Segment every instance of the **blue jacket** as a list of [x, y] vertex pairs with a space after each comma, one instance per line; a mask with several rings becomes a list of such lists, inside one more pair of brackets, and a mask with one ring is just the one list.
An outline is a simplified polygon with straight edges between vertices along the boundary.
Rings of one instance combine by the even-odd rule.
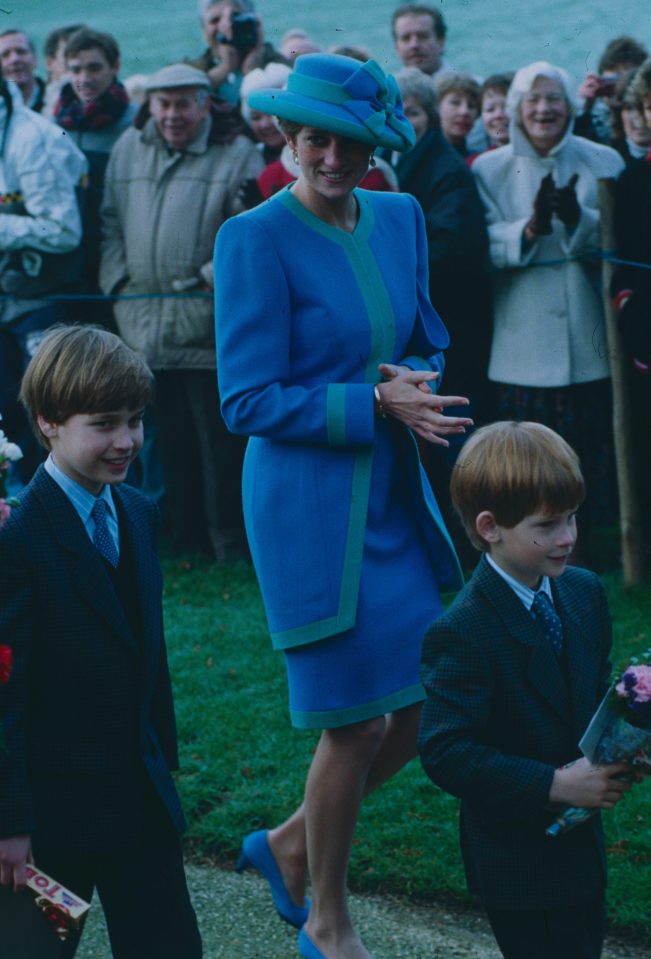
[[[245, 460], [243, 491], [247, 531], [275, 646], [286, 647], [303, 644], [346, 630], [354, 625], [376, 429], [373, 398], [379, 362], [404, 363], [414, 369], [442, 369], [448, 334], [428, 299], [427, 250], [422, 213], [411, 196], [355, 191], [361, 212], [357, 228], [350, 235], [315, 218], [286, 189], [254, 210], [227, 221], [218, 234], [215, 256], [218, 375], [224, 420], [232, 431], [251, 436]], [[418, 461], [416, 445], [407, 430], [396, 426], [419, 520], [429, 544], [435, 574], [440, 586], [458, 586], [459, 566], [432, 492]]]

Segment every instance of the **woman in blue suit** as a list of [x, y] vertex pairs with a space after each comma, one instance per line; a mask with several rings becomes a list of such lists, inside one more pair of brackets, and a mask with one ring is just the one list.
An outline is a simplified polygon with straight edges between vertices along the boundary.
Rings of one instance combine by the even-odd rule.
[[[349, 917], [346, 898], [347, 865], [361, 800], [414, 756], [422, 694], [418, 669], [422, 635], [442, 610], [438, 587], [455, 588], [461, 583], [458, 561], [418, 458], [416, 438], [443, 445], [472, 421], [444, 415], [445, 407], [466, 404], [465, 398], [436, 395], [449, 335], [428, 299], [427, 246], [422, 214], [416, 200], [406, 195], [373, 193], [355, 189], [367, 171], [375, 145], [404, 150], [413, 146], [413, 131], [404, 116], [398, 86], [376, 65], [333, 55], [310, 54], [299, 58], [286, 90], [257, 91], [248, 99], [252, 108], [277, 115], [302, 172], [296, 182], [254, 210], [229, 220], [219, 232], [214, 257], [219, 380], [223, 415], [231, 431], [250, 436], [243, 477], [243, 497], [250, 548], [261, 587], [273, 643], [286, 654], [292, 724], [299, 727], [323, 730], [307, 779], [304, 804], [281, 826], [245, 838], [239, 866], [256, 866], [270, 882], [275, 905], [283, 918], [300, 928], [299, 953], [311, 959], [370, 959]], [[304, 899], [308, 873], [312, 882], [313, 904]]]

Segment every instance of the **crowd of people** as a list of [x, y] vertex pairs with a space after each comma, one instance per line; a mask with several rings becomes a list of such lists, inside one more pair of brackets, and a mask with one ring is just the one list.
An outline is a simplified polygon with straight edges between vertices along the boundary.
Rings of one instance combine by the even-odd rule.
[[[280, 917], [299, 929], [298, 951], [306, 959], [370, 959], [348, 913], [345, 879], [360, 803], [418, 752], [431, 779], [463, 800], [463, 851], [469, 886], [481, 896], [504, 957], [599, 956], [603, 935], [603, 842], [597, 822], [554, 852], [539, 829], [552, 803], [611, 808], [631, 786], [612, 777], [624, 769], [576, 763], [576, 741], [606, 687], [611, 632], [603, 593], [594, 574], [564, 567], [587, 559], [577, 548], [577, 513], [585, 550], [591, 528], [616, 516], [609, 357], [600, 274], [600, 179], [616, 180], [616, 226], [620, 256], [611, 291], [628, 358], [637, 414], [647, 417], [651, 348], [647, 324], [651, 254], [643, 216], [650, 197], [651, 61], [642, 45], [628, 36], [614, 39], [578, 90], [566, 70], [542, 60], [482, 79], [456, 70], [444, 59], [447, 26], [438, 8], [413, 2], [396, 7], [390, 27], [403, 69], [388, 78], [366, 48], [323, 49], [305, 29], [290, 30], [274, 49], [250, 0], [200, 0], [205, 51], [122, 83], [117, 39], [80, 23], [53, 32], [46, 40], [47, 83], [37, 78], [34, 46], [19, 28], [0, 34], [0, 291], [0, 411], [5, 429], [26, 451], [14, 484], [28, 483], [23, 504], [5, 527], [0, 626], [12, 638], [18, 678], [6, 707], [13, 762], [10, 831], [0, 822], [0, 884], [20, 885], [31, 846], [83, 892], [99, 886], [116, 956], [198, 956], [201, 951], [178, 852], [183, 820], [172, 780], [176, 744], [161, 626], [155, 519], [149, 500], [121, 480], [160, 501], [168, 535], [176, 547], [205, 550], [218, 562], [251, 553], [275, 646], [285, 653], [292, 725], [322, 730], [301, 804], [278, 826], [246, 836], [239, 864], [264, 873]], [[125, 854], [107, 851], [119, 817], [106, 801], [93, 825], [85, 776], [95, 760], [85, 739], [66, 755], [97, 855], [64, 856], [50, 811], [30, 806], [27, 779], [43, 781], [49, 767], [25, 721], [25, 700], [36, 715], [62, 701], [47, 683], [49, 602], [56, 613], [54, 633], [85, 637], [109, 607], [125, 643], [111, 652], [111, 674], [124, 706], [119, 725], [105, 719], [96, 662], [69, 643], [70, 675], [89, 679], [83, 695], [69, 691], [69, 716], [91, 715], [116, 809], [133, 801], [144, 838], [120, 837]], [[117, 888], [127, 853], [135, 875], [155, 849], [162, 874], [145, 885], [137, 951], [127, 939], [134, 912]], [[471, 545], [487, 555], [451, 612], [444, 615], [440, 592], [462, 586], [462, 524]], [[637, 475], [646, 492], [651, 459], [641, 436]], [[148, 939], [159, 903], [170, 903], [155, 939]], [[105, 621], [95, 647], [111, 644]]]
[[[3, 258], [0, 275], [0, 414], [26, 455], [12, 482], [27, 482], [41, 456], [16, 402], [18, 381], [43, 331], [55, 321], [98, 322], [118, 331], [156, 372], [156, 398], [147, 419], [144, 453], [129, 479], [165, 505], [166, 527], [175, 546], [207, 551], [219, 560], [246, 554], [239, 493], [243, 446], [211, 415], [218, 404], [210, 298], [212, 244], [221, 222], [284, 189], [299, 175], [293, 152], [271, 115], [251, 107], [248, 98], [260, 88], [285, 88], [297, 56], [322, 49], [305, 29], [290, 29], [276, 47], [265, 40], [262, 20], [249, 0], [199, 0], [200, 22], [206, 45], [203, 53], [150, 74], [120, 79], [120, 50], [115, 37], [75, 23], [50, 32], [43, 47], [47, 78], [38, 77], [36, 50], [18, 26], [0, 35], [6, 150], [3, 159]], [[484, 78], [455, 70], [445, 58], [447, 26], [439, 10], [425, 3], [398, 6], [390, 23], [396, 51], [404, 66], [396, 76], [417, 142], [405, 155], [381, 147], [360, 186], [369, 190], [409, 192], [418, 199], [426, 218], [431, 300], [450, 329], [446, 389], [466, 395], [477, 424], [499, 417], [533, 418], [558, 429], [580, 452], [589, 481], [581, 525], [611, 524], [616, 516], [608, 359], [598, 281], [599, 220], [597, 179], [622, 174], [618, 219], [619, 240], [628, 260], [649, 260], [643, 239], [631, 250], [631, 219], [639, 223], [639, 208], [630, 209], [630, 181], [643, 181], [651, 135], [645, 119], [644, 45], [628, 36], [613, 39], [578, 88], [566, 72], [543, 62]], [[628, 349], [640, 352], [640, 308], [647, 275], [639, 268], [619, 271], [614, 290]], [[451, 513], [447, 487], [458, 444], [449, 453], [427, 453], [427, 466], [457, 541], [464, 541]], [[645, 354], [629, 367], [636, 407], [647, 406]], [[58, 146], [41, 152], [41, 170], [27, 181], [21, 168], [43, 141]], [[365, 62], [373, 53], [361, 46], [331, 49]], [[644, 490], [647, 455], [641, 450], [636, 467]], [[524, 88], [542, 84], [554, 89], [549, 97]], [[535, 141], [534, 123], [547, 130], [545, 144]], [[24, 156], [13, 161], [16, 142], [23, 143]], [[618, 294], [629, 288], [637, 292], [632, 301]]]

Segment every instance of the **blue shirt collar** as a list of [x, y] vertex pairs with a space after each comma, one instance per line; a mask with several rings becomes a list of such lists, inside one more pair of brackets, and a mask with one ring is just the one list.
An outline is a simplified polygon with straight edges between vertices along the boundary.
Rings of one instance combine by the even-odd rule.
[[45, 469], [51, 477], [60, 487], [70, 500], [86, 526], [97, 498], [105, 499], [109, 514], [117, 521], [117, 514], [110, 486], [105, 484], [97, 497], [66, 475], [56, 464], [51, 452], [44, 464]]

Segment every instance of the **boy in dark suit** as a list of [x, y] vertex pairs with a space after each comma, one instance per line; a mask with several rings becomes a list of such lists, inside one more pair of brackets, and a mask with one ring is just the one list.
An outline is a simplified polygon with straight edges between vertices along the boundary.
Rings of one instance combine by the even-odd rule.
[[541, 424], [502, 422], [479, 429], [464, 445], [450, 481], [452, 498], [470, 541], [484, 553], [473, 576], [449, 610], [430, 628], [423, 646], [422, 677], [427, 693], [419, 739], [420, 758], [428, 775], [437, 785], [461, 799], [461, 846], [469, 889], [481, 898], [502, 954], [508, 959], [598, 959], [604, 937], [606, 868], [600, 816], [557, 839], [544, 835], [560, 806], [570, 805], [610, 809], [631, 785], [611, 778], [626, 769], [625, 763], [593, 768], [576, 746], [608, 686], [611, 630], [605, 595], [597, 577], [584, 569], [565, 567], [576, 540], [575, 512], [586, 495], [577, 456], [559, 436]]
[[[120, 959], [199, 959], [201, 943], [186, 884], [179, 836], [186, 825], [170, 771], [177, 766], [176, 730], [162, 624], [162, 577], [156, 552], [157, 509], [142, 493], [121, 484], [142, 443], [142, 415], [151, 394], [152, 375], [143, 362], [114, 334], [89, 326], [54, 328], [42, 341], [25, 374], [20, 394], [38, 438], [50, 451], [0, 532], [0, 643], [12, 647], [14, 669], [0, 691], [0, 884], [18, 891], [25, 885], [25, 863], [31, 858], [44, 871], [88, 901], [96, 887], [103, 906], [114, 956]], [[64, 946], [61, 957], [74, 956], [79, 937], [74, 934]]]

